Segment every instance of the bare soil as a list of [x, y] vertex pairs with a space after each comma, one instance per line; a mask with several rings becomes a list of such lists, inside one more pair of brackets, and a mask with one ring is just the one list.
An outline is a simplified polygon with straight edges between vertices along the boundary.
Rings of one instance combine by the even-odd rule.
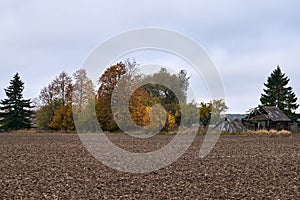
[[[213, 150], [207, 157], [200, 159], [198, 155], [203, 136], [197, 136], [194, 142], [187, 152], [175, 162], [167, 167], [147, 174], [135, 174], [120, 172], [104, 165], [93, 157], [85, 148], [76, 134], [71, 135], [63, 134], [22, 134], [0, 133], [0, 199], [300, 199], [300, 133], [288, 137], [250, 136], [222, 136]], [[150, 151], [166, 144], [171, 140], [173, 136], [156, 136], [151, 139], [144, 139], [140, 140], [122, 135], [110, 135], [110, 139], [121, 147], [138, 152], [145, 152]]]

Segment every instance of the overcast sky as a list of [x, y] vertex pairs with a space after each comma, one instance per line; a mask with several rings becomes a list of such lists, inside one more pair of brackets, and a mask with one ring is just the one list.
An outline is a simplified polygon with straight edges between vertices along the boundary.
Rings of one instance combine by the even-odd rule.
[[[226, 96], [226, 102], [229, 107], [229, 113], [245, 113], [248, 109], [258, 105], [264, 82], [278, 64], [291, 80], [290, 84], [293, 88], [295, 93], [300, 97], [300, 13], [299, 15], [300, 1], [260, 1], [222, 1], [218, 0], [196, 1], [159, 0], [145, 1], [122, 0], [98, 1], [36, 1], [30, 0], [24, 1], [0, 0], [0, 72], [1, 76], [0, 85], [0, 99], [5, 98], [3, 88], [7, 87], [9, 81], [15, 73], [19, 72], [25, 84], [24, 97], [29, 98], [37, 97], [41, 89], [63, 70], [71, 74], [79, 68], [84, 60], [95, 47], [112, 36], [128, 30], [145, 27], [157, 27], [171, 29], [184, 34], [191, 38], [204, 48], [215, 64], [223, 80]], [[143, 62], [143, 58], [136, 58], [136, 62]]]

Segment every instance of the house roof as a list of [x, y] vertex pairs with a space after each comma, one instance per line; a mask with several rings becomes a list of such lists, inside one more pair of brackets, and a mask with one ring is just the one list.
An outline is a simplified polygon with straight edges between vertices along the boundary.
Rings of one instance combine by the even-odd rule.
[[262, 109], [264, 109], [267, 113], [269, 117], [272, 121], [291, 121], [291, 119], [290, 119], [285, 115], [283, 111], [281, 111], [278, 107], [270, 106], [263, 106]]
[[272, 106], [260, 106], [253, 109], [252, 110], [244, 119], [245, 120], [257, 120], [259, 121], [264, 120], [262, 121], [267, 120], [269, 119], [275, 122], [287, 122], [292, 121], [290, 118], [285, 115], [283, 111], [281, 111], [278, 107]]

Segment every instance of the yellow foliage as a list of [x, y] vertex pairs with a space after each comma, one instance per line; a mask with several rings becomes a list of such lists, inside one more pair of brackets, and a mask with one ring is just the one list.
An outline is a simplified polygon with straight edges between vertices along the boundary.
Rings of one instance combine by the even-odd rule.
[[54, 114], [54, 116], [49, 126], [54, 129], [59, 129], [67, 131], [68, 130], [75, 130], [75, 127], [73, 119], [72, 108], [70, 104], [69, 104], [65, 106], [61, 106]]
[[168, 112], [168, 117], [167, 130], [170, 131], [174, 130], [176, 126], [176, 120], [175, 116], [169, 113]]
[[150, 111], [150, 107], [147, 106], [147, 101], [149, 101], [150, 97], [149, 93], [142, 89], [137, 89], [133, 94], [130, 100], [130, 111], [131, 117], [133, 121], [136, 125], [143, 126], [147, 126], [150, 122], [150, 117], [149, 115]]

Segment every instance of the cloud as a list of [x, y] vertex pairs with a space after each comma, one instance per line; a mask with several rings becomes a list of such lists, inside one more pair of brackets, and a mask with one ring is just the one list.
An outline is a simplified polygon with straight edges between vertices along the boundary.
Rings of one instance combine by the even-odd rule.
[[[118, 33], [136, 28], [150, 26], [166, 28], [178, 31], [190, 37], [201, 45], [215, 62], [222, 76], [227, 96], [230, 112], [244, 112], [246, 107], [255, 106], [260, 95], [263, 83], [278, 63], [290, 78], [296, 94], [300, 95], [298, 61], [300, 49], [300, 31], [298, 10], [300, 2], [294, 1], [252, 1], [240, 1], [236, 0], [228, 1], [183, 1], [179, 0], [167, 1], [135, 1], [131, 0], [125, 1], [118, 0], [106, 1], [42, 1], [30, 0], [25, 2], [5, 1], [0, 1], [0, 71], [1, 75], [0, 88], [7, 87], [9, 81], [15, 72], [19, 72], [26, 83], [25, 96], [29, 98], [37, 96], [41, 88], [49, 83], [57, 74], [63, 70], [71, 73], [78, 69], [91, 50], [105, 40]], [[0, 99], [4, 98], [4, 93], [0, 91]], [[243, 98], [243, 104], [237, 101]], [[243, 92], [243, 97], [238, 96]]]

